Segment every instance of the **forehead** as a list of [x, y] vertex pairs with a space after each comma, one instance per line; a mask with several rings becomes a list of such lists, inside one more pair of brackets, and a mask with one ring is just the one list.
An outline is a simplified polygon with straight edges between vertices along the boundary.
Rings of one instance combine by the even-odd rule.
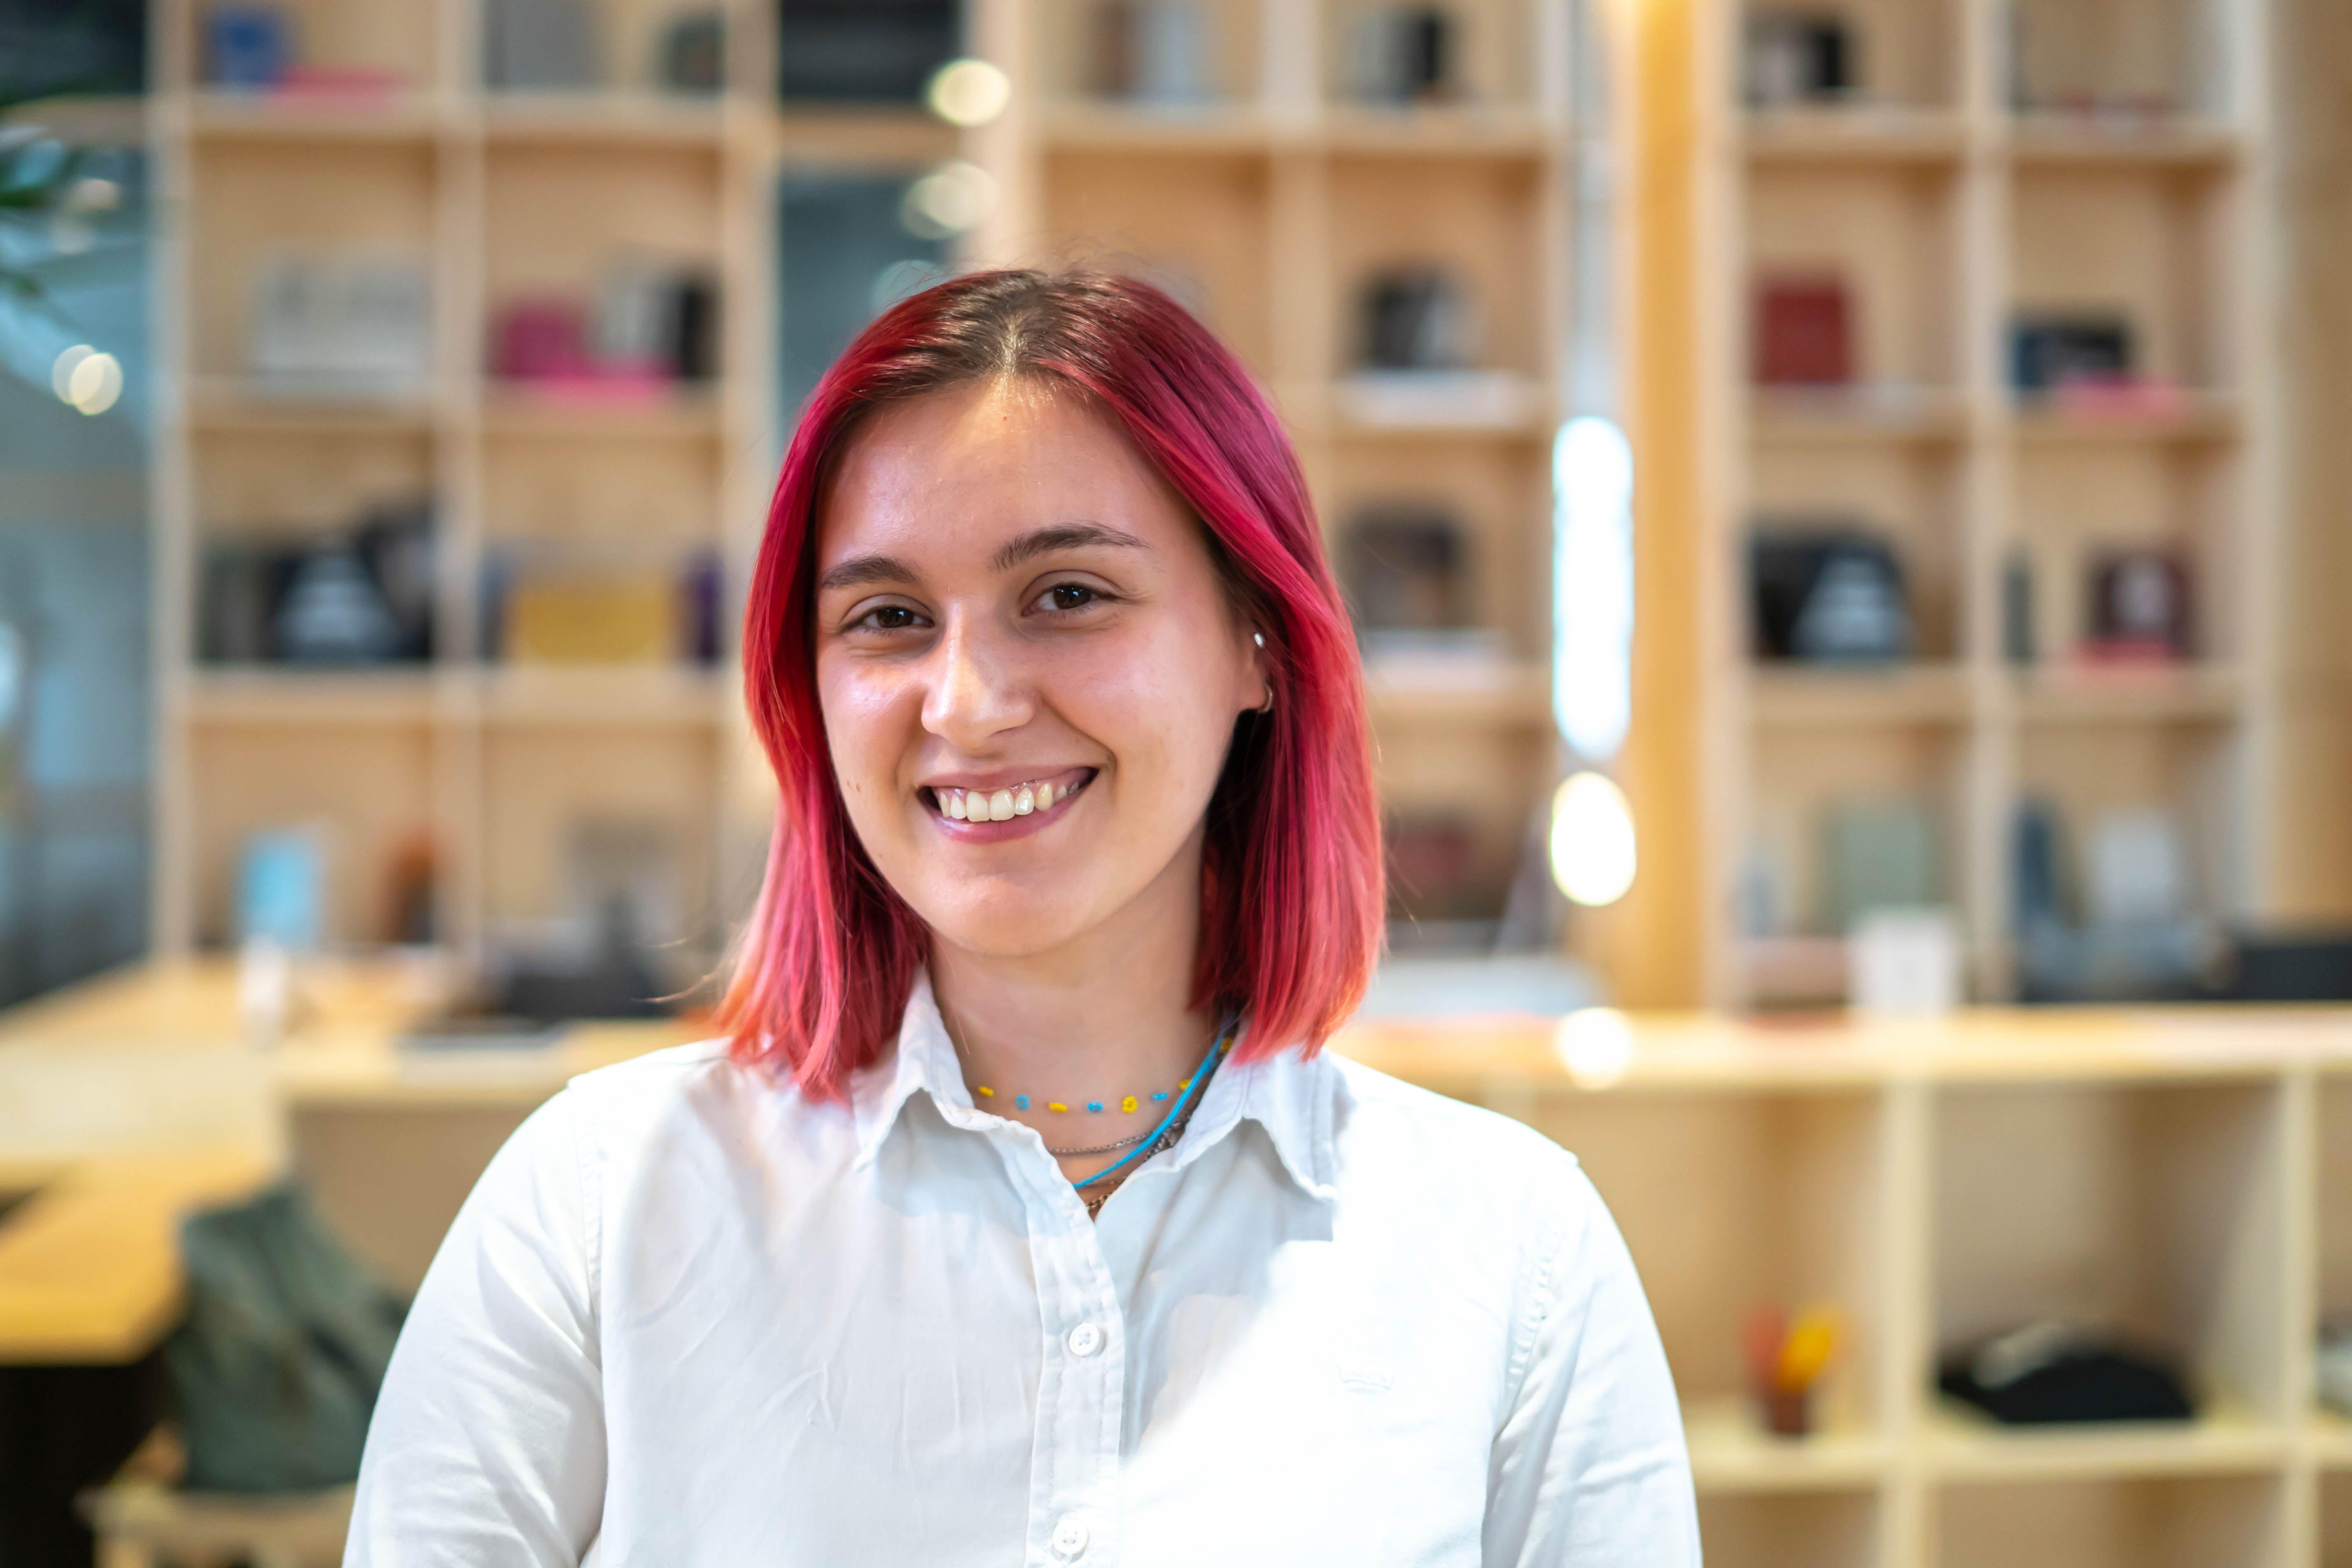
[[881, 551], [911, 562], [982, 559], [1003, 541], [1030, 529], [1074, 522], [1095, 522], [1120, 528], [1156, 548], [1181, 549], [1196, 529], [1183, 502], [1112, 419], [1079, 396], [1039, 383], [1002, 378], [943, 390], [876, 411], [850, 440], [819, 508], [816, 550], [819, 569], [849, 557]]

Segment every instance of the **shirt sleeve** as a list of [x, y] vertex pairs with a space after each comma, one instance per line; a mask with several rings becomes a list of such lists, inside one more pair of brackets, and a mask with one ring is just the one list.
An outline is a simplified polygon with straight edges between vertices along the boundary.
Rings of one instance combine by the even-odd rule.
[[394, 1350], [367, 1436], [344, 1568], [533, 1568], [578, 1564], [599, 1533], [606, 1456], [593, 1287], [594, 1175], [584, 1151], [577, 1091], [566, 1090], [531, 1115], [497, 1154], [462, 1207], [426, 1275]]
[[1580, 1168], [1576, 1168], [1564, 1203], [1539, 1233], [1529, 1264], [1530, 1285], [1517, 1345], [1526, 1346], [1517, 1390], [1496, 1436], [1491, 1458], [1483, 1562], [1491, 1568], [1699, 1568], [1700, 1552], [1696, 1506], [1678, 1404], [1659, 1337], [1631, 1257], [1601, 1197]]

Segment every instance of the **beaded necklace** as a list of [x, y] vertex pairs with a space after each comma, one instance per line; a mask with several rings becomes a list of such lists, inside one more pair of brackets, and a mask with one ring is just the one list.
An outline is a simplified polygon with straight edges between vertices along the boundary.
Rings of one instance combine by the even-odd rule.
[[[1129, 1144], [1139, 1145], [1124, 1156], [1089, 1176], [1072, 1181], [1090, 1216], [1097, 1214], [1112, 1188], [1092, 1194], [1085, 1191], [1173, 1144], [1187, 1124], [1200, 1090], [1231, 1046], [1240, 1021], [1239, 1011], [1228, 1012], [1198, 1068], [1176, 1086], [1173, 1103], [1158, 1125], [1143, 1134], [1089, 1148], [1046, 1151], [1058, 1157], [1112, 1152]], [[1118, 1101], [1122, 1111], [1130, 1112], [1139, 1108], [1139, 1097], [1130, 1095]], [[1032, 1104], [1031, 1097], [1022, 1094], [1012, 1097], [1016, 1107], [1026, 1110]], [[997, 1098], [994, 1089], [975, 1085], [975, 1092], [984, 1100]], [[1069, 1110], [1065, 1102], [1048, 1101], [1045, 1109], [1056, 1113]], [[1088, 1112], [1100, 1112], [1106, 1108], [1103, 1101], [1086, 1102]], [[1168, 1102], [1171, 1094], [1165, 1091], [1151, 1094], [1153, 1102]]]

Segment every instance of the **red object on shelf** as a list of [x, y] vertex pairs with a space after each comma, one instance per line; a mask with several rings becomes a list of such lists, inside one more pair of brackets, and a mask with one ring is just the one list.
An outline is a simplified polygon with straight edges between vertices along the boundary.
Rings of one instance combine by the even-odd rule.
[[1848, 384], [1853, 380], [1850, 295], [1843, 278], [1816, 276], [1763, 279], [1757, 287], [1755, 326], [1755, 377], [1759, 384], [1769, 385], [1815, 385]]
[[372, 108], [407, 87], [407, 79], [403, 72], [385, 68], [305, 65], [289, 67], [271, 89], [278, 96], [299, 98], [307, 101], [349, 100]]
[[579, 301], [565, 300], [535, 300], [509, 302], [498, 314], [494, 327], [492, 370], [500, 378], [529, 380], [587, 377], [594, 373], [585, 351], [585, 307]]

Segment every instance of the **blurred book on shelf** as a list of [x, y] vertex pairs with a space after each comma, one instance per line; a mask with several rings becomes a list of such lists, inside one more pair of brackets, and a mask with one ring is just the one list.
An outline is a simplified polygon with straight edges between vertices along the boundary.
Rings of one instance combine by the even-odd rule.
[[269, 396], [383, 398], [421, 395], [429, 385], [432, 336], [426, 262], [420, 257], [396, 255], [289, 256], [260, 268], [254, 288], [247, 347], [248, 372], [256, 390]]
[[1855, 74], [1856, 55], [1847, 18], [1835, 10], [1789, 10], [1756, 8], [1746, 14], [1742, 37], [1741, 80], [1746, 101], [1754, 108], [1774, 108], [1803, 103], [1836, 102], [1850, 97], [1859, 86]]
[[2101, 551], [2093, 557], [2088, 575], [2087, 634], [2080, 649], [2084, 658], [2102, 663], [2168, 663], [2191, 657], [2190, 584], [2188, 565], [2174, 551], [2138, 547]]
[[1845, 278], [1830, 272], [1761, 276], [1755, 285], [1754, 381], [1765, 386], [1814, 386], [1844, 384], [1856, 379], [1853, 342], [1852, 301]]
[[719, 655], [721, 597], [716, 552], [693, 552], [682, 563], [630, 550], [509, 546], [493, 551], [485, 562], [481, 627], [484, 658], [520, 664], [648, 665], [711, 664]]
[[591, 394], [656, 393], [675, 384], [700, 384], [716, 377], [719, 334], [717, 286], [700, 268], [626, 262], [610, 268], [593, 298], [556, 295], [512, 297], [492, 313], [491, 373], [503, 381], [531, 384], [543, 391]]

